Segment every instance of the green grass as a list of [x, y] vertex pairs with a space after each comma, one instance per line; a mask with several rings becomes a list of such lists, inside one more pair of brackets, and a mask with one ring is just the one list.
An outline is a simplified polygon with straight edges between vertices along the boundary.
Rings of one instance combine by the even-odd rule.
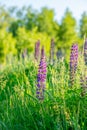
[[67, 62], [61, 60], [56, 62], [53, 66], [48, 64], [47, 71], [47, 76], [45, 94], [45, 98], [43, 102], [39, 101], [36, 97], [36, 87], [37, 81], [36, 83], [37, 76], [38, 64], [30, 60], [28, 60], [23, 63], [21, 61], [17, 63], [17, 62], [7, 65], [4, 69], [0, 71], [0, 130], [87, 130], [87, 95], [86, 95], [82, 97], [81, 94], [80, 76], [82, 69], [80, 63], [76, 74], [75, 83], [73, 86], [70, 86], [69, 75], [69, 66]]

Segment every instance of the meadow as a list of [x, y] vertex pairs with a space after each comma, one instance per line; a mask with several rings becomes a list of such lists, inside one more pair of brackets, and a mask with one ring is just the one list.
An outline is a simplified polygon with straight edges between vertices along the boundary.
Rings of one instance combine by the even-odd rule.
[[84, 77], [86, 67], [83, 61], [83, 57], [80, 53], [78, 61], [78, 65], [73, 85], [70, 84], [70, 67], [69, 62], [67, 62], [65, 58], [56, 59], [54, 63], [50, 64], [48, 59], [46, 57], [47, 67], [46, 88], [45, 87], [44, 94], [44, 98], [43, 100], [39, 100], [36, 96], [37, 80], [38, 67], [39, 63], [35, 61], [32, 57], [28, 57], [25, 59], [20, 59], [19, 61], [15, 59], [7, 64], [4, 68], [0, 70], [0, 130], [86, 130], [87, 128], [87, 97], [86, 92], [82, 97], [82, 88], [80, 80], [82, 75], [82, 73]]
[[[31, 3], [34, 1], [28, 1], [24, 0], [25, 5], [24, 3], [21, 8], [19, 2], [22, 4], [23, 1], [18, 1], [16, 6], [16, 0], [10, 1], [6, 5], [2, 5], [1, 3], [4, 3], [4, 1], [0, 2], [0, 125], [0, 130], [87, 130], [87, 39], [85, 39], [87, 36], [87, 12], [85, 9], [85, 3], [81, 5], [82, 10], [75, 9], [76, 5], [76, 0], [75, 2], [74, 13], [71, 8], [67, 8], [63, 10], [64, 13], [59, 21], [59, 14], [62, 13], [58, 6], [59, 5], [62, 10], [63, 5], [58, 2], [57, 7], [58, 14], [56, 14], [55, 8], [53, 7], [57, 3], [53, 4], [49, 0], [49, 5], [45, 4], [46, 1], [42, 2], [42, 6], [46, 6], [37, 9], [32, 5], [27, 2]], [[81, 17], [78, 19], [75, 17], [78, 11], [81, 11]], [[35, 7], [40, 4], [39, 2], [35, 3]], [[10, 6], [11, 2], [14, 6]], [[69, 1], [66, 2], [69, 6]], [[55, 16], [58, 15], [58, 20]], [[50, 9], [50, 3], [52, 6]], [[72, 5], [70, 2], [70, 6]], [[80, 8], [80, 2], [79, 5]]]

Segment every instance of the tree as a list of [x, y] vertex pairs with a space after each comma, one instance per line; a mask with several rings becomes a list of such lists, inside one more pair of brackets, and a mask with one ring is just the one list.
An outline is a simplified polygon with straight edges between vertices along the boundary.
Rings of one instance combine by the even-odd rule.
[[54, 15], [55, 17], [54, 10], [46, 8], [42, 8], [41, 12], [39, 13], [37, 18], [38, 26], [38, 31], [43, 32], [45, 32], [49, 35], [53, 37], [55, 37], [59, 28], [59, 26], [57, 22], [56, 20], [55, 22]]
[[66, 50], [66, 55], [67, 53], [67, 52], [70, 48], [72, 43], [75, 42], [79, 41], [78, 40], [78, 36], [76, 30], [76, 21], [73, 17], [71, 12], [67, 9], [63, 18], [61, 22], [60, 27], [58, 32], [59, 38], [59, 44], [57, 45], [59, 49], [64, 48], [62, 49]]
[[33, 9], [29, 6], [26, 10], [26, 11], [23, 21], [24, 19], [24, 22], [26, 29], [31, 30], [35, 27], [37, 26], [37, 16], [38, 12], [37, 11]]
[[0, 6], [0, 28], [6, 28], [7, 31], [10, 24], [11, 20], [12, 22], [12, 17], [10, 15], [9, 11], [6, 9], [4, 8], [6, 7]]
[[[9, 31], [12, 32], [13, 36], [17, 36], [17, 29], [20, 27], [24, 27], [28, 30], [32, 30], [32, 29], [37, 27], [37, 31], [40, 32], [44, 32], [48, 34], [50, 36], [55, 38], [58, 37], [57, 34], [59, 27], [58, 22], [54, 19], [55, 13], [54, 15], [54, 10], [46, 8], [42, 8], [40, 12], [36, 10], [33, 9], [29, 6], [28, 8], [24, 8], [20, 9], [14, 13], [16, 13], [16, 16], [10, 24]], [[12, 8], [11, 9], [12, 12], [16, 9]], [[11, 15], [12, 17], [12, 14]]]
[[28, 7], [26, 13], [24, 20], [25, 21], [25, 25], [28, 30], [32, 30], [35, 26], [36, 28], [37, 26], [38, 32], [44, 32], [53, 37], [55, 37], [59, 28], [59, 26], [57, 22], [54, 18], [55, 15], [53, 10], [51, 9], [45, 8], [47, 7], [42, 8], [40, 12], [37, 11], [32, 9], [31, 7]]
[[[16, 7], [10, 7], [9, 10], [10, 16], [14, 18], [12, 20], [10, 23], [9, 30], [9, 32], [11, 32], [15, 38], [17, 35], [17, 31], [19, 27], [21, 27], [25, 26], [25, 21], [24, 17], [25, 17], [26, 8], [24, 7], [21, 8], [23, 9], [19, 9]], [[16, 16], [14, 17], [12, 16]]]
[[82, 15], [82, 17], [80, 21], [80, 34], [81, 38], [83, 38], [85, 34], [87, 38], [87, 13], [85, 11]]

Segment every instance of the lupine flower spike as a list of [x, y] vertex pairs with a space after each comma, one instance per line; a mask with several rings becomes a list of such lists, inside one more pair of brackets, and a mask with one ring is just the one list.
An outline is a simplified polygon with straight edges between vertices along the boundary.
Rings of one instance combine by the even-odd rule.
[[87, 92], [87, 76], [81, 76], [81, 81], [80, 79], [82, 90], [81, 95], [84, 96]]
[[36, 95], [39, 100], [43, 100], [44, 98], [45, 82], [46, 82], [46, 71], [47, 73], [46, 66], [46, 61], [44, 52], [44, 48], [42, 46], [41, 53], [41, 57], [38, 71], [37, 80], [37, 84]]
[[53, 64], [54, 60], [54, 50], [55, 44], [54, 43], [54, 39], [51, 39], [51, 43], [50, 50], [50, 63]]
[[70, 82], [72, 86], [74, 83], [75, 76], [77, 67], [78, 59], [78, 45], [77, 44], [73, 44], [71, 48], [70, 62]]
[[85, 65], [87, 65], [87, 38], [86, 38], [84, 46], [84, 57]]
[[82, 76], [81, 77], [81, 81], [82, 91], [81, 95], [84, 96], [87, 92], [87, 40], [86, 38], [84, 45], [84, 60], [86, 67], [85, 65], [84, 70], [85, 74]]
[[40, 41], [38, 40], [35, 45], [35, 52], [34, 56], [37, 62], [39, 60], [40, 52]]

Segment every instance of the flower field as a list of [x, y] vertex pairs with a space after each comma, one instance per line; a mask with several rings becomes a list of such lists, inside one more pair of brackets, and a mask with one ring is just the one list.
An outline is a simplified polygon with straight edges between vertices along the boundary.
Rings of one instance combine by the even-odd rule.
[[[36, 52], [35, 55], [36, 59], [32, 59], [32, 57], [28, 57], [25, 59], [23, 58], [18, 61], [15, 59], [10, 63], [7, 64], [4, 68], [0, 70], [0, 130], [86, 130], [87, 128], [87, 93], [86, 95], [87, 88], [86, 67], [86, 58], [87, 54], [86, 47], [87, 41], [85, 41], [84, 48], [84, 50], [82, 54], [80, 54], [78, 49], [78, 45], [76, 44], [71, 47], [70, 62], [67, 62], [65, 58], [62, 57], [62, 58], [54, 60], [50, 58], [50, 60], [46, 57], [44, 50], [44, 48], [42, 48], [40, 60], [38, 62], [38, 55], [37, 50], [35, 47]], [[51, 55], [50, 57], [54, 58], [54, 52], [51, 48]], [[50, 61], [54, 61], [50, 63], [51, 62]]]

